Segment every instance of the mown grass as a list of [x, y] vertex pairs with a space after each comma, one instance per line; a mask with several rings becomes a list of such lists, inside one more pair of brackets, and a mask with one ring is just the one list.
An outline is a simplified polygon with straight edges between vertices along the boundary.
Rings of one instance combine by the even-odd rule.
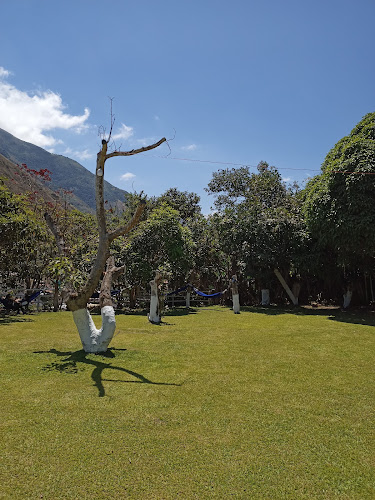
[[335, 312], [248, 309], [235, 316], [230, 309], [215, 307], [167, 315], [162, 326], [151, 325], [143, 315], [118, 315], [118, 333], [107, 356], [84, 355], [70, 313], [48, 313], [0, 320], [1, 436], [0, 498], [91, 499], [122, 498], [147, 499], [227, 499], [375, 499], [374, 449], [374, 403], [375, 327], [372, 317]]

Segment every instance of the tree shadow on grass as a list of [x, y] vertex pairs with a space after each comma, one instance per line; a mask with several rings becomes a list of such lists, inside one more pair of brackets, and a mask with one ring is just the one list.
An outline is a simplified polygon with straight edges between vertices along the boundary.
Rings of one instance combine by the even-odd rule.
[[16, 323], [32, 322], [36, 320], [30, 318], [18, 315], [3, 315], [1, 316], [0, 317], [0, 325], [4, 325]]
[[167, 310], [164, 311], [163, 316], [184, 316], [193, 314], [197, 314], [197, 310], [198, 309], [190, 307], [190, 308], [183, 307], [179, 308], [171, 308]]
[[[102, 381], [129, 383], [142, 383], [154, 385], [175, 386], [180, 386], [181, 384], [172, 383], [154, 382], [140, 374], [131, 370], [113, 365], [100, 360], [100, 358], [107, 358], [111, 359], [115, 358], [115, 351], [124, 351], [127, 349], [121, 349], [111, 348], [104, 353], [92, 355], [99, 359], [92, 359], [87, 357], [89, 354], [82, 350], [76, 351], [67, 351], [65, 352], [54, 349], [47, 351], [35, 351], [34, 354], [52, 354], [63, 359], [50, 363], [41, 369], [45, 371], [57, 371], [61, 373], [67, 373], [74, 374], [78, 372], [80, 364], [94, 366], [91, 377], [98, 390], [98, 397], [105, 397], [105, 389]], [[115, 370], [126, 373], [134, 377], [134, 380], [116, 380], [103, 378], [103, 371], [106, 369]]]
[[330, 320], [354, 324], [360, 324], [370, 326], [375, 326], [375, 314], [373, 311], [362, 309], [355, 309], [343, 310], [338, 307], [327, 307], [315, 308], [303, 306], [296, 307], [290, 306], [281, 307], [279, 306], [260, 307], [248, 306], [243, 306], [240, 310], [260, 314], [265, 314], [270, 316], [274, 316], [284, 314], [291, 314], [297, 316], [323, 316]]

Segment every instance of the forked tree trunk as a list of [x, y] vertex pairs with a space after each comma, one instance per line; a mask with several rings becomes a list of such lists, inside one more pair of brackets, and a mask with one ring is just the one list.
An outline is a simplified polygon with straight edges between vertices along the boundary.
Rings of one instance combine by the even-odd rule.
[[84, 351], [92, 353], [105, 352], [114, 335], [116, 326], [115, 315], [111, 293], [112, 280], [124, 271], [124, 267], [117, 268], [114, 264], [114, 259], [111, 255], [107, 261], [107, 268], [102, 282], [99, 301], [101, 310], [102, 325], [100, 329], [97, 329], [87, 308], [78, 309], [73, 312], [73, 318], [80, 336]]

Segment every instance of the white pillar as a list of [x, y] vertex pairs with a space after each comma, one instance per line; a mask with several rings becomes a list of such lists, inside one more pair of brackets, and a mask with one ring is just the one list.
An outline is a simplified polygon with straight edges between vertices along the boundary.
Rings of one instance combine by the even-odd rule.
[[347, 290], [347, 291], [343, 296], [344, 301], [343, 304], [343, 308], [346, 309], [350, 306], [351, 301], [352, 297], [352, 292], [351, 290]]
[[269, 289], [263, 289], [261, 290], [262, 298], [261, 305], [264, 306], [269, 306], [270, 304], [270, 300]]

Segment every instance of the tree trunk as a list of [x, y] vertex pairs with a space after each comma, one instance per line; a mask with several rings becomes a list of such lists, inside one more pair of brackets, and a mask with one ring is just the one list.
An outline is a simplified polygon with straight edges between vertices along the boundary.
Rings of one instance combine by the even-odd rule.
[[136, 301], [138, 292], [138, 288], [137, 286], [130, 288], [129, 297], [129, 306], [131, 309], [135, 309], [136, 305]]
[[98, 353], [106, 351], [110, 342], [112, 339], [115, 332], [116, 325], [114, 308], [111, 306], [106, 306], [101, 309], [102, 326], [99, 330], [95, 326], [92, 318], [87, 308], [73, 311], [73, 318], [80, 336], [83, 348], [84, 351], [88, 353]]
[[150, 309], [149, 315], [148, 318], [151, 323], [160, 323], [160, 317], [158, 308], [159, 304], [157, 293], [157, 286], [154, 279], [150, 283], [151, 288]]
[[231, 287], [232, 291], [232, 296], [233, 310], [235, 314], [239, 314], [240, 312], [240, 308], [239, 295], [237, 277], [238, 276], [234, 275], [232, 277]]
[[54, 288], [53, 305], [53, 311], [56, 312], [59, 310], [59, 287], [58, 280], [56, 280], [54, 284]]
[[116, 327], [115, 312], [113, 306], [111, 295], [112, 280], [117, 278], [125, 270], [124, 266], [119, 268], [115, 267], [114, 262], [114, 256], [108, 257], [106, 271], [102, 282], [99, 297], [99, 302], [101, 309], [102, 325], [101, 329], [97, 329], [87, 308], [81, 308], [73, 311], [73, 316], [82, 344], [84, 351], [92, 353], [105, 352], [115, 332]]
[[[99, 241], [97, 254], [92, 268], [86, 283], [78, 292], [70, 293], [67, 302], [67, 306], [73, 313], [73, 317], [81, 338], [83, 347], [86, 352], [102, 352], [106, 350], [114, 334], [116, 324], [115, 317], [111, 296], [111, 287], [112, 279], [116, 274], [123, 272], [124, 268], [115, 268], [113, 257], [110, 257], [110, 245], [115, 239], [128, 233], [137, 225], [145, 206], [145, 202], [141, 201], [132, 219], [126, 224], [112, 231], [107, 231], [104, 203], [104, 173], [106, 160], [116, 156], [130, 156], [153, 149], [167, 141], [163, 138], [155, 144], [126, 152], [116, 151], [108, 154], [107, 149], [111, 136], [113, 121], [112, 122], [108, 140], [102, 139], [102, 147], [97, 155], [95, 188], [96, 208], [96, 217], [98, 225]], [[97, 330], [87, 309], [87, 303], [97, 287], [107, 262], [107, 269], [101, 286], [100, 303], [102, 318], [102, 327]], [[55, 239], [60, 254], [64, 255], [66, 250], [62, 234], [48, 213], [45, 213], [45, 219]]]
[[158, 294], [158, 287], [160, 283], [161, 279], [161, 275], [158, 273], [156, 273], [155, 279], [150, 282], [151, 291], [150, 306], [150, 310], [148, 318], [150, 322], [158, 324], [161, 320], [161, 316], [160, 305]]
[[296, 298], [284, 279], [278, 269], [275, 268], [274, 271], [275, 274], [286, 292], [291, 300], [293, 304], [293, 305], [297, 306], [298, 304], [298, 298]]

